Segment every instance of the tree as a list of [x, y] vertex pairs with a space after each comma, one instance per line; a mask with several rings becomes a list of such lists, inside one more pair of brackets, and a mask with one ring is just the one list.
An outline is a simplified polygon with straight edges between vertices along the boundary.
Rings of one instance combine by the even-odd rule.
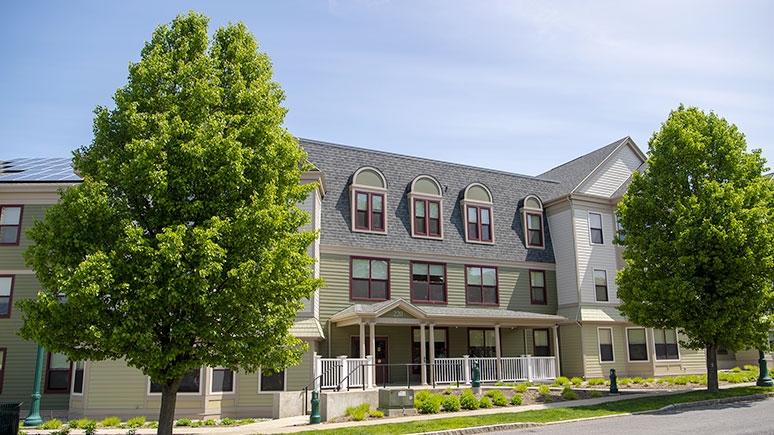
[[310, 219], [298, 206], [315, 186], [299, 184], [301, 172], [307, 169], [306, 154], [282, 125], [286, 110], [280, 106], [285, 94], [273, 80], [269, 56], [257, 51], [257, 42], [242, 23], [218, 29], [210, 42], [207, 17], [191, 13], [157, 28], [141, 52], [141, 61], [130, 65], [128, 83], [114, 94], [115, 109], [96, 107], [93, 143], [74, 152], [74, 166], [84, 182], [61, 193], [60, 201], [26, 234], [34, 243], [24, 255], [43, 287], [38, 299], [19, 303], [25, 314], [21, 337], [38, 341], [49, 351], [62, 352], [72, 360], [123, 359], [163, 387], [158, 434], [171, 434], [178, 386], [185, 374], [202, 366], [223, 366], [248, 372], [278, 370], [297, 363], [307, 346], [288, 332], [304, 297], [309, 297], [322, 282], [312, 277], [307, 249], [317, 233], [300, 230]]
[[705, 349], [709, 391], [718, 391], [717, 352], [718, 348], [736, 351], [751, 347], [768, 348], [768, 334], [774, 302], [774, 217], [772, 213], [772, 182], [761, 174], [767, 169], [759, 149], [747, 152], [744, 135], [733, 125], [711, 112], [707, 114], [693, 107], [687, 109], [680, 105], [650, 140], [646, 171], [634, 174], [629, 188], [617, 210], [624, 230], [619, 241], [624, 247], [625, 268], [617, 275], [618, 295], [622, 302], [619, 309], [630, 321], [647, 327], [677, 329], [688, 338], [681, 344], [692, 349]]

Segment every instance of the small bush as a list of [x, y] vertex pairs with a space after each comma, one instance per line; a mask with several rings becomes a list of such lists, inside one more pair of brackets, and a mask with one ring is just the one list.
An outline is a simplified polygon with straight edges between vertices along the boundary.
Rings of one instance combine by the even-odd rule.
[[[241, 425], [251, 424], [256, 422], [256, 420], [252, 418], [248, 418], [246, 419], [242, 419], [238, 421], [238, 424]], [[205, 423], [206, 425], [206, 422]]]
[[686, 376], [677, 376], [676, 378], [675, 376], [674, 383], [677, 385], [687, 385], [688, 383], [688, 377]]
[[213, 419], [208, 419], [204, 421], [204, 425], [207, 426], [214, 426], [218, 423]]
[[738, 366], [733, 368], [732, 367], [731, 372], [733, 372], [737, 373], [741, 372], [741, 370]]
[[[464, 392], [460, 397], [460, 402], [461, 408], [468, 410], [474, 410], [479, 408], [479, 400], [471, 393], [467, 394]], [[470, 390], [465, 390], [466, 392]]]
[[508, 400], [503, 393], [499, 390], [491, 390], [486, 393], [486, 396], [490, 398], [492, 402], [495, 406], [507, 406]]
[[601, 378], [592, 378], [587, 381], [587, 384], [590, 386], [597, 386], [604, 385], [605, 383], [605, 379]]
[[521, 405], [523, 402], [523, 398], [522, 394], [518, 394], [517, 392], [510, 400], [511, 404], [516, 405]]
[[236, 421], [230, 418], [226, 417], [220, 420], [220, 425], [228, 426], [233, 425], [237, 422]]
[[147, 426], [149, 428], [155, 429], [158, 428], [158, 422], [156, 421], [152, 421], [148, 423]]
[[383, 418], [384, 416], [384, 412], [375, 409], [373, 410], [369, 410], [369, 416], [373, 418]]
[[445, 397], [442, 402], [442, 406], [444, 411], [450, 412], [454, 412], [459, 411], [461, 407], [460, 400], [457, 396], [451, 395]]
[[565, 386], [570, 384], [570, 380], [566, 377], [565, 376], [561, 376], [557, 378], [556, 378], [553, 384], [555, 386]]
[[575, 386], [581, 386], [583, 382], [583, 379], [579, 377], [574, 377], [569, 381]]
[[547, 385], [540, 385], [538, 388], [538, 393], [542, 396], [546, 396], [550, 394], [550, 387]]
[[366, 411], [359, 409], [356, 408], [355, 411], [349, 416], [355, 421], [360, 421], [364, 420], [366, 415]]
[[647, 378], [643, 381], [647, 384], [651, 384], [654, 383], [655, 379], [652, 377], [648, 377], [650, 378]]
[[519, 383], [515, 385], [514, 385], [513, 389], [514, 391], [522, 393], [527, 391], [528, 389], [528, 385], [525, 383]]
[[620, 385], [625, 386], [631, 384], [632, 382], [632, 378], [626, 377], [622, 377], [624, 378], [619, 378], [617, 382], [619, 386]]
[[60, 429], [62, 426], [62, 422], [57, 419], [53, 419], [43, 423], [40, 427], [42, 429], [50, 430], [55, 429]]
[[105, 427], [116, 427], [120, 426], [121, 422], [120, 418], [118, 417], [107, 417], [100, 422], [100, 426]]
[[485, 396], [480, 399], [479, 406], [483, 409], [492, 408], [492, 403], [489, 397]]
[[366, 403], [365, 403], [355, 407], [347, 407], [345, 411], [346, 415], [355, 418], [356, 413], [358, 415], [362, 414], [363, 418], [364, 418], [366, 414], [369, 410], [370, 409], [370, 405]]
[[632, 383], [637, 384], [642, 384], [644, 381], [642, 377], [637, 376], [632, 379]]
[[422, 402], [422, 406], [421, 411], [425, 414], [436, 414], [440, 412], [441, 404], [443, 400], [443, 396], [434, 394]]
[[187, 427], [191, 426], [191, 420], [187, 418], [182, 418], [178, 420], [177, 420], [175, 424], [175, 426], [180, 427]]
[[414, 396], [414, 408], [421, 410], [423, 405], [423, 402], [429, 398], [433, 394], [428, 390], [423, 390], [416, 392]]
[[444, 391], [443, 395], [450, 395], [452, 394], [452, 390], [451, 387], [447, 387]]
[[596, 398], [601, 397], [603, 396], [602, 392], [601, 392], [597, 390], [593, 390], [589, 393], [592, 398]]
[[67, 427], [71, 429], [77, 429], [79, 425], [79, 421], [77, 420], [69, 420], [67, 423]]
[[69, 435], [70, 429], [71, 428], [65, 426], [64, 428], [63, 426], [60, 430], [51, 432], [50, 435]]
[[97, 422], [94, 420], [85, 420], [87, 421], [82, 423], [79, 421], [80, 428], [84, 430], [85, 435], [95, 435], [97, 426]]
[[562, 390], [562, 397], [566, 399], [567, 400], [576, 400], [579, 398], [578, 397], [577, 393], [568, 386]]
[[190, 427], [194, 428], [203, 426], [203, 422], [199, 420], [195, 421], [192, 421]]
[[131, 419], [126, 422], [126, 426], [130, 427], [131, 428], [135, 428], [144, 426], [146, 422], [146, 420], [144, 416], [139, 416]]

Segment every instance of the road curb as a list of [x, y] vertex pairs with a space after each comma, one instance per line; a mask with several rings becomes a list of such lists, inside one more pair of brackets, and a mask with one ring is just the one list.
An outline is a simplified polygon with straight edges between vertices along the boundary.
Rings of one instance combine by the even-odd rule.
[[686, 409], [708, 406], [732, 403], [750, 401], [762, 400], [774, 397], [774, 393], [763, 393], [754, 395], [713, 399], [695, 402], [690, 402], [668, 405], [657, 410], [644, 411], [632, 413], [633, 415], [644, 414], [659, 414], [678, 411]]

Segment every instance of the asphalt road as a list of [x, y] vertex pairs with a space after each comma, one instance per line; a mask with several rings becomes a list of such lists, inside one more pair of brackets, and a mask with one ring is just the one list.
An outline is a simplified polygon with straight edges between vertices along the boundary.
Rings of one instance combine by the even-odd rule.
[[774, 399], [740, 402], [700, 408], [690, 408], [667, 413], [639, 415], [598, 419], [580, 422], [557, 424], [536, 428], [515, 429], [495, 433], [517, 435], [532, 434], [551, 435], [549, 434], [564, 435], [570, 434], [619, 435], [656, 434], [660, 435], [683, 434], [699, 434], [712, 435], [716, 434], [731, 435], [774, 434]]

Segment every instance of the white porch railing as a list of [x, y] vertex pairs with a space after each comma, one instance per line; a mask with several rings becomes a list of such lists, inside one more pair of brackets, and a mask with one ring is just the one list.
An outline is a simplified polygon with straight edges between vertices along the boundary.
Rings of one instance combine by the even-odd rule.
[[556, 357], [535, 357], [528, 355], [520, 357], [501, 357], [501, 379], [497, 375], [497, 358], [470, 357], [466, 355], [461, 358], [435, 358], [435, 384], [448, 384], [458, 382], [467, 384], [471, 382], [473, 363], [478, 361], [481, 382], [493, 382], [502, 381], [506, 382], [551, 380], [556, 379]]
[[373, 370], [372, 357], [368, 356], [365, 358], [349, 358], [346, 356], [341, 356], [337, 358], [323, 358], [319, 356], [315, 356], [315, 378], [320, 377], [314, 389], [339, 389], [371, 387], [373, 376]]

